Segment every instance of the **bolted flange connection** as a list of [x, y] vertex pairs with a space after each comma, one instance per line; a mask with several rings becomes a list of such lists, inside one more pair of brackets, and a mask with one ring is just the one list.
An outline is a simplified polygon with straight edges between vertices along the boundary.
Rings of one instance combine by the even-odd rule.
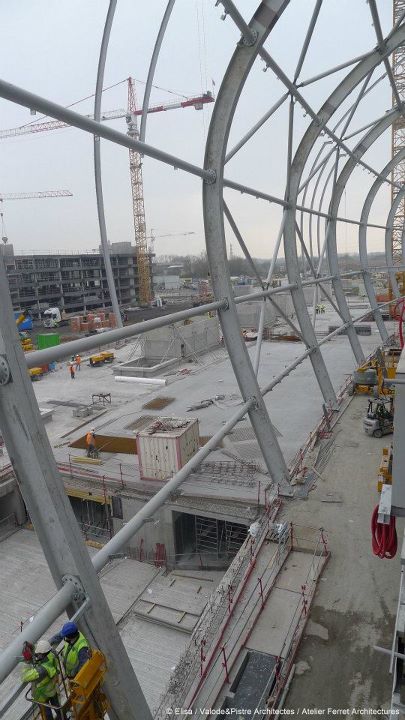
[[247, 34], [242, 35], [240, 43], [245, 46], [249, 47], [253, 46], [256, 42], [258, 37], [258, 32], [254, 30], [249, 30], [251, 31]]
[[4, 386], [8, 384], [11, 380], [11, 374], [9, 365], [5, 356], [0, 354], [0, 386]]
[[82, 603], [86, 598], [86, 594], [82, 584], [80, 580], [77, 576], [69, 575], [65, 575], [61, 578], [64, 585], [69, 584], [73, 584], [73, 594], [72, 598], [74, 602], [78, 603]]

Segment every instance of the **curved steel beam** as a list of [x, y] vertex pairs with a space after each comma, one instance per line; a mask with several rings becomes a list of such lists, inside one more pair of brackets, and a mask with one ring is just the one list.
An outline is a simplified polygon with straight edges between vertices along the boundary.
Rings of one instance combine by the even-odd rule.
[[[367, 229], [366, 225], [361, 225], [359, 229], [359, 254], [361, 263], [363, 267], [363, 275], [365, 287], [382, 341], [385, 342], [388, 338], [388, 333], [378, 305], [374, 288], [370, 275], [367, 250]], [[381, 187], [382, 183], [378, 178], [373, 184], [366, 198], [361, 215], [361, 220], [366, 224], [371, 207], [377, 193]], [[405, 158], [405, 147], [388, 163], [382, 171], [382, 174], [391, 172], [394, 167]], [[403, 197], [405, 193], [405, 188], [401, 192]], [[391, 238], [391, 232], [388, 237]]]
[[385, 246], [386, 264], [387, 264], [390, 283], [393, 293], [396, 298], [400, 298], [400, 292], [396, 277], [396, 268], [394, 264], [392, 249], [392, 234], [395, 216], [400, 203], [405, 194], [405, 187], [396, 194], [387, 219], [387, 228], [385, 234]]
[[[384, 44], [384, 48], [375, 49], [354, 68], [343, 80], [332, 93], [316, 115], [304, 135], [298, 147], [292, 164], [290, 178], [290, 185], [287, 191], [286, 199], [289, 203], [286, 213], [286, 221], [284, 235], [285, 253], [289, 283], [299, 282], [298, 262], [296, 244], [295, 210], [301, 178], [306, 164], [315, 142], [319, 137], [326, 124], [338, 108], [362, 80], [381, 62], [383, 58], [390, 55], [395, 48], [404, 43], [405, 39], [405, 26], [401, 25]], [[300, 286], [292, 292], [293, 300], [300, 326], [307, 343], [311, 346], [317, 344], [315, 334], [306, 308], [303, 302], [303, 294]], [[318, 351], [311, 354], [311, 360], [321, 389], [325, 394], [325, 388], [331, 387], [331, 381], [318, 346]], [[334, 275], [334, 270], [337, 266], [337, 256], [333, 241], [330, 245], [329, 262], [331, 266], [331, 274]], [[339, 296], [339, 305], [345, 311], [344, 303]], [[340, 279], [335, 285], [338, 289], [338, 295], [341, 288]], [[354, 155], [350, 150], [349, 155]]]
[[139, 137], [140, 141], [144, 142], [146, 134], [146, 126], [148, 114], [147, 112], [149, 105], [151, 90], [155, 71], [162, 43], [174, 4], [176, 0], [169, 0], [159, 29], [159, 30], [156, 40], [149, 68], [145, 89], [142, 109], [142, 113], [140, 127], [140, 133]]
[[[97, 207], [101, 246], [110, 298], [111, 303], [118, 327], [122, 327], [122, 320], [115, 285], [111, 262], [110, 251], [107, 235], [103, 195], [101, 168], [101, 158], [100, 137], [95, 135], [93, 139], [94, 151], [94, 170]], [[117, 0], [110, 0], [101, 44], [97, 75], [94, 108], [94, 119], [100, 123], [101, 111], [101, 104], [105, 66], [110, 34], [117, 2]]]
[[223, 173], [226, 149], [230, 128], [237, 103], [246, 79], [262, 44], [288, 5], [289, 0], [263, 0], [255, 13], [249, 26], [250, 31], [257, 34], [255, 43], [247, 45], [242, 42], [238, 43], [223, 79], [212, 114], [207, 140], [204, 167], [216, 170], [216, 182], [211, 184], [203, 183], [203, 208], [207, 251], [214, 293], [217, 298], [226, 298], [228, 302], [228, 310], [219, 310], [220, 320], [225, 341], [234, 371], [243, 399], [255, 397], [255, 404], [249, 411], [249, 416], [267, 467], [273, 481], [285, 485], [288, 478], [288, 470], [267, 411], [245, 344], [242, 338], [234, 301], [227, 260], [224, 227], [223, 198]]
[[[334, 184], [334, 188], [329, 208], [330, 216], [336, 218], [342, 195], [352, 173], [357, 166], [359, 160], [371, 146], [399, 115], [399, 111], [395, 109], [389, 113], [362, 138], [355, 148], [354, 154], [356, 159], [352, 155], [347, 161], [340, 174]], [[336, 233], [336, 219], [331, 219], [328, 224], [327, 233], [327, 242], [330, 270], [332, 274], [339, 273]], [[348, 321], [351, 317], [340, 277], [338, 276], [332, 281], [336, 298], [344, 320]], [[348, 329], [348, 337], [356, 360], [360, 365], [364, 360], [364, 355], [357, 335], [352, 325]], [[384, 182], [382, 175], [376, 181]], [[383, 323], [381, 315], [379, 319]]]

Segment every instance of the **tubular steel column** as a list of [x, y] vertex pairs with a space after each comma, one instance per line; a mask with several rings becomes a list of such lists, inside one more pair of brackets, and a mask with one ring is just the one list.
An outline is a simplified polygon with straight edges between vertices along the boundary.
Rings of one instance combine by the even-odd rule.
[[249, 412], [249, 416], [270, 475], [275, 482], [286, 485], [288, 478], [288, 471], [272, 425], [269, 418], [245, 344], [242, 338], [234, 301], [226, 253], [223, 210], [223, 170], [229, 130], [238, 98], [251, 67], [257, 55], [259, 46], [265, 39], [288, 4], [288, 0], [269, 0], [261, 3], [252, 20], [250, 31], [245, 44], [243, 40], [237, 46], [220, 88], [214, 108], [207, 139], [204, 168], [216, 169], [216, 183], [203, 183], [203, 203], [207, 250], [214, 293], [216, 297], [226, 298], [229, 305], [228, 309], [219, 311], [224, 338], [243, 399], [254, 397], [256, 402]]
[[[110, 250], [108, 242], [105, 217], [101, 170], [101, 158], [100, 137], [94, 134], [94, 163], [95, 185], [102, 254], [104, 261], [107, 282], [113, 311], [116, 317], [116, 322], [118, 327], [122, 327], [122, 323], [121, 314], [116, 291], [110, 255]], [[101, 104], [105, 65], [110, 33], [113, 21], [117, 0], [110, 0], [110, 2], [104, 29], [100, 52], [97, 76], [94, 109], [94, 119], [100, 123], [101, 109]]]
[[156, 40], [149, 68], [148, 73], [143, 100], [139, 139], [144, 142], [146, 133], [146, 126], [148, 114], [147, 112], [148, 108], [154, 75], [161, 47], [167, 27], [175, 2], [175, 0], [169, 0], [159, 29], [159, 30]]
[[78, 595], [89, 596], [91, 605], [85, 614], [84, 632], [90, 631], [97, 645], [106, 656], [108, 668], [105, 685], [112, 709], [111, 717], [115, 720], [151, 720], [151, 714], [129, 660], [85, 545], [59, 473], [40, 414], [16, 328], [3, 259], [0, 263], [0, 425], [17, 481], [43, 550], [53, 578], [57, 587], [61, 588], [65, 581], [73, 580], [78, 588]]

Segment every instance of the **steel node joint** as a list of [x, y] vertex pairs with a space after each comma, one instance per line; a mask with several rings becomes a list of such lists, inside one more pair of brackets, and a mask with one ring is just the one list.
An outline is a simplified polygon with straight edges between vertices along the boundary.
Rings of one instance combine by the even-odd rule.
[[240, 44], [247, 47], [251, 47], [256, 44], [258, 37], [258, 32], [255, 30], [250, 30], [248, 34], [242, 34]]
[[9, 364], [5, 355], [0, 355], [0, 386], [4, 386], [11, 382], [11, 373], [10, 369]]
[[207, 169], [209, 170], [206, 170], [207, 175], [203, 178], [205, 183], [211, 185], [215, 183], [217, 179], [217, 174], [216, 170], [212, 169]]
[[62, 578], [63, 585], [71, 584], [73, 587], [73, 593], [72, 598], [76, 603], [80, 603], [84, 602], [87, 598], [86, 593], [81, 582], [79, 577], [72, 575], [64, 575]]
[[249, 410], [258, 410], [261, 408], [261, 404], [263, 400], [263, 398], [262, 397], [258, 398], [258, 397], [254, 395], [247, 398], [247, 401], [250, 401], [251, 404]]

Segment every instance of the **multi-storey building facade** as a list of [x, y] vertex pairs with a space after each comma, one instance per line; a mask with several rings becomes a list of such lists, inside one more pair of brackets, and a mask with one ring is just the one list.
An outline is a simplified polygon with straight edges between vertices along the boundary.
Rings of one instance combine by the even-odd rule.
[[[111, 305], [103, 258], [100, 253], [92, 252], [73, 254], [48, 254], [14, 255], [12, 245], [6, 245], [1, 249], [4, 256], [12, 301], [14, 309], [29, 309], [40, 312], [47, 307], [57, 307], [70, 313], [80, 312], [99, 307], [107, 307]], [[136, 248], [129, 243], [112, 243], [110, 255], [119, 305], [134, 305], [139, 295], [139, 284]]]

